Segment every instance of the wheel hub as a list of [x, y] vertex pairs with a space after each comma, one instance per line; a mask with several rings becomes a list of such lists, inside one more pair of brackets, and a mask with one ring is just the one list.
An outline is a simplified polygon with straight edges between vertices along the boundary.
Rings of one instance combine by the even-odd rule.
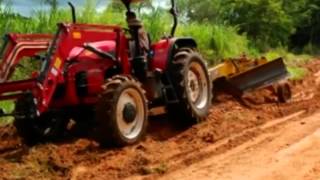
[[143, 102], [143, 98], [140, 94], [138, 90], [134, 88], [129, 88], [125, 90], [124, 90], [119, 97], [117, 105], [117, 111], [116, 109], [118, 127], [123, 136], [129, 139], [133, 139], [137, 137], [141, 131], [143, 127], [144, 121], [144, 117], [145, 111]]
[[206, 76], [206, 73], [204, 69], [199, 63], [194, 62], [190, 64], [189, 70], [188, 70], [186, 79], [187, 81], [187, 91], [189, 99], [193, 105], [195, 107], [199, 109], [203, 108], [207, 105], [209, 98], [208, 99], [209, 93], [209, 87], [208, 89], [209, 84], [208, 80]]
[[130, 123], [134, 122], [135, 119], [137, 114], [137, 111], [134, 105], [130, 103], [126, 103], [128, 104], [125, 104], [125, 106], [123, 110], [123, 117], [126, 123]]
[[192, 102], [196, 102], [199, 97], [201, 93], [200, 83], [198, 78], [196, 74], [196, 73], [191, 70], [188, 73], [188, 77], [189, 81], [188, 86]]

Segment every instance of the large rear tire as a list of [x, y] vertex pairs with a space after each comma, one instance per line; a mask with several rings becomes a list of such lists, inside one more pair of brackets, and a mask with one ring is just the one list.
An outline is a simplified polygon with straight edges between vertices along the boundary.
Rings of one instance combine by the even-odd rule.
[[175, 55], [173, 60], [172, 65], [169, 71], [170, 77], [174, 87], [176, 93], [178, 97], [178, 103], [169, 105], [168, 108], [168, 112], [171, 117], [180, 120], [178, 121], [184, 123], [187, 125], [198, 123], [207, 117], [211, 103], [211, 84], [206, 65], [203, 59], [200, 54], [192, 49], [186, 48], [181, 48]]
[[97, 139], [102, 146], [108, 145], [123, 146], [135, 144], [137, 142], [145, 135], [147, 127], [148, 121], [147, 113], [148, 109], [147, 106], [147, 102], [144, 91], [141, 87], [141, 84], [135, 80], [131, 77], [127, 76], [123, 76], [117, 75], [107, 81], [107, 82], [104, 86], [104, 92], [100, 95], [99, 100], [96, 106], [96, 125], [95, 130]]

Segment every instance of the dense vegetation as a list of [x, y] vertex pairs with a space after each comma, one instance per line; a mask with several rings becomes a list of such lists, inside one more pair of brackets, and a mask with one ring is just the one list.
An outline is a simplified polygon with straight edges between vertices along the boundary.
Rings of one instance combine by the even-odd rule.
[[[212, 61], [227, 57], [233, 57], [245, 53], [251, 55], [255, 55], [276, 49], [282, 49], [291, 51], [297, 53], [305, 52], [310, 53], [316, 53], [316, 48], [320, 43], [320, 39], [318, 35], [320, 31], [320, 0], [233, 0], [177, 0], [180, 18], [180, 25], [178, 29], [177, 35], [186, 36], [192, 36], [198, 41], [201, 51]], [[10, 4], [4, 0], [0, 0], [0, 35], [9, 32], [16, 32], [27, 33], [36, 32], [43, 33], [47, 32], [51, 33], [55, 31], [57, 22], [66, 21], [70, 21], [70, 15], [69, 10], [65, 8], [59, 9], [58, 0], [44, 0], [43, 3], [47, 3], [51, 7], [50, 14], [44, 10], [35, 12], [31, 17], [26, 18], [12, 12], [10, 8]], [[152, 39], [156, 40], [169, 33], [171, 23], [171, 18], [166, 9], [162, 6], [154, 6], [161, 1], [153, 0], [147, 0], [143, 3], [135, 7], [148, 30], [151, 34]], [[113, 0], [105, 10], [101, 12], [96, 12], [96, 5], [95, 1], [86, 0], [86, 6], [78, 11], [78, 18], [80, 22], [111, 24], [118, 24], [125, 25], [124, 20], [124, 9], [119, 0]]]

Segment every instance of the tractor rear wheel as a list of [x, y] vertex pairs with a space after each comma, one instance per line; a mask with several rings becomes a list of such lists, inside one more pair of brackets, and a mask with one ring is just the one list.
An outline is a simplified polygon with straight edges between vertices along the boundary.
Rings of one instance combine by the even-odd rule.
[[147, 100], [145, 96], [144, 90], [141, 88], [141, 84], [135, 80], [131, 77], [127, 76], [123, 76], [117, 75], [107, 81], [107, 82], [103, 87], [105, 90], [101, 95], [96, 107], [96, 128], [95, 126], [96, 136], [97, 140], [99, 141], [101, 145], [111, 145], [122, 146], [131, 145], [137, 142], [145, 135], [147, 127], [148, 120], [147, 115], [148, 108], [147, 107]]
[[209, 109], [211, 105], [211, 85], [206, 65], [203, 59], [200, 54], [192, 49], [186, 48], [182, 48], [175, 54], [170, 71], [170, 77], [179, 101], [177, 104], [173, 104], [168, 106], [168, 113], [174, 118], [187, 125], [194, 124], [203, 120], [208, 114]]

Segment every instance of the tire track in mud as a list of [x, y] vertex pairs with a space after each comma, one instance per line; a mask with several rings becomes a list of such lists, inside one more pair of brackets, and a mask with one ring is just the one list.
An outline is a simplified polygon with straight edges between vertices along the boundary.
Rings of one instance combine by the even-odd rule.
[[[194, 150], [180, 155], [176, 157], [171, 157], [170, 160], [172, 162], [169, 166], [171, 171], [174, 175], [175, 171], [181, 171], [181, 169], [187, 168], [193, 164], [200, 163], [205, 160], [212, 157], [217, 157], [221, 156], [225, 157], [229, 155], [237, 153], [249, 147], [260, 143], [264, 141], [276, 130], [278, 126], [281, 126], [294, 120], [305, 115], [306, 111], [302, 110], [302, 111], [297, 112], [283, 118], [277, 119], [261, 125], [251, 128], [245, 130], [237, 134], [233, 134], [229, 137], [216, 142], [212, 145], [204, 148]], [[151, 176], [146, 179], [154, 179], [161, 178], [161, 176], [157, 176], [153, 177]], [[127, 179], [142, 179], [141, 175], [134, 178], [131, 177]], [[223, 160], [223, 158], [216, 158], [214, 163]], [[162, 178], [165, 179], [170, 179], [170, 173]], [[252, 140], [255, 139], [255, 141]], [[166, 160], [169, 161], [169, 159]]]
[[[280, 117], [284, 116], [289, 113], [293, 113], [294, 114], [285, 117], [258, 125], [254, 127], [243, 130], [243, 132], [239, 133], [232, 134], [231, 137], [223, 138], [221, 140], [217, 140], [213, 145], [209, 145], [209, 147], [202, 147], [196, 148], [191, 151], [186, 152], [168, 158], [167, 161], [172, 162], [167, 166], [170, 166], [170, 172], [178, 171], [187, 167], [191, 165], [202, 161], [208, 158], [231, 152], [232, 152], [239, 147], [243, 147], [243, 144], [248, 144], [248, 146], [252, 144], [251, 142], [253, 138], [261, 136], [261, 142], [265, 141], [269, 137], [268, 132], [274, 131], [278, 126], [282, 127], [283, 124], [289, 123], [298, 119], [295, 117], [300, 117], [307, 116], [315, 112], [319, 107], [319, 102], [318, 104], [319, 96], [318, 87], [311, 83], [315, 81], [313, 79], [319, 78], [320, 70], [315, 73], [311, 69], [310, 72], [308, 80], [307, 78], [307, 83], [302, 83], [294, 86], [294, 91], [295, 95], [291, 101], [287, 104], [282, 105], [275, 103], [269, 103], [263, 104], [265, 103], [257, 104], [259, 106], [252, 108], [252, 111], [256, 111], [276, 113], [274, 111], [278, 111]], [[162, 176], [155, 175], [157, 176], [146, 177], [146, 179], [156, 179]], [[141, 176], [137, 176], [136, 178], [141, 180]], [[171, 176], [164, 176], [165, 178], [169, 178]], [[305, 88], [311, 85], [312, 84], [311, 88]], [[301, 86], [303, 87], [296, 88], [296, 86]], [[302, 88], [305, 91], [301, 91]], [[313, 69], [315, 67], [312, 65]]]
[[282, 124], [272, 131], [269, 131], [236, 148], [218, 156], [210, 157], [205, 160], [179, 171], [168, 174], [161, 178], [166, 179], [221, 179], [225, 180], [230, 179], [276, 179], [280, 180], [291, 179], [315, 179], [319, 178], [320, 171], [319, 166], [320, 158], [319, 160], [320, 136], [320, 113], [308, 117], [300, 120], [290, 121], [286, 124]]

